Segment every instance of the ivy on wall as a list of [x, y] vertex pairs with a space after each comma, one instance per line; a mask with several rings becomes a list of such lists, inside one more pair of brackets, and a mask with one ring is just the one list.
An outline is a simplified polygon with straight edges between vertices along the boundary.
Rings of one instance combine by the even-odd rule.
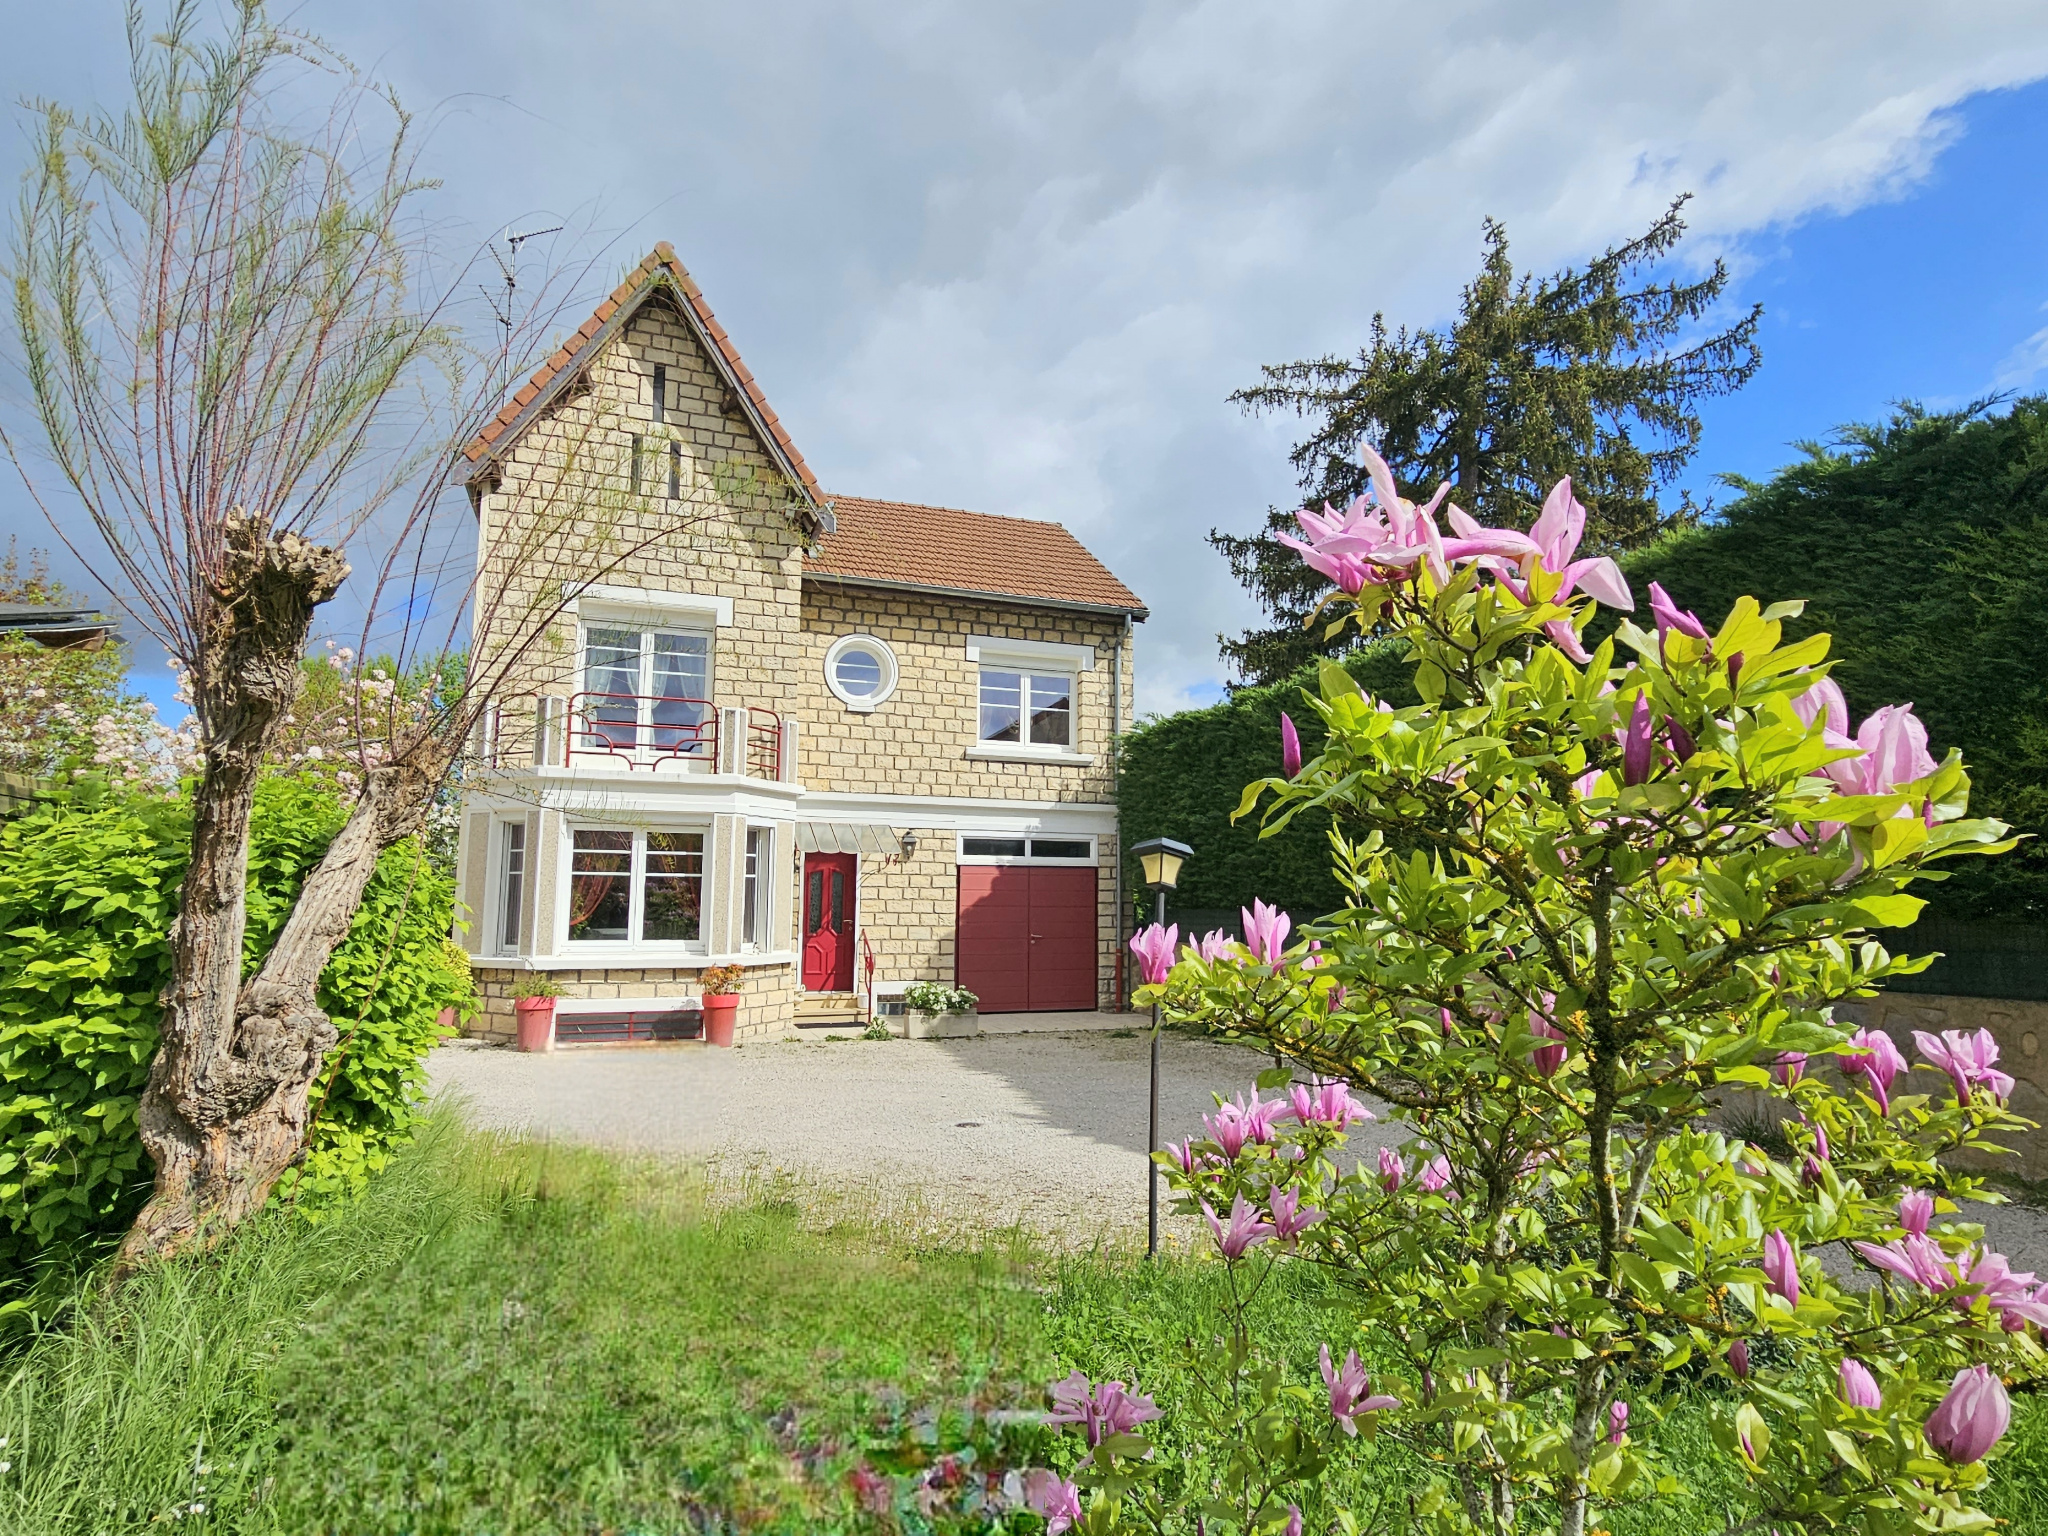
[[[20, 1269], [38, 1255], [119, 1232], [146, 1196], [152, 1169], [136, 1130], [136, 1112], [158, 1040], [160, 994], [170, 977], [169, 933], [190, 841], [189, 806], [180, 799], [109, 794], [85, 784], [0, 826], [0, 1274]], [[385, 851], [345, 940], [323, 974], [318, 999], [343, 1036], [312, 1096], [318, 1116], [305, 1162], [282, 1183], [316, 1212], [320, 1200], [358, 1188], [408, 1136], [425, 1094], [425, 1055], [437, 1039], [442, 1008], [475, 1009], [467, 962], [449, 942], [454, 886], [408, 841]], [[341, 825], [346, 811], [329, 788], [278, 776], [259, 786], [252, 836], [245, 974], [253, 971], [283, 925], [303, 879]]]

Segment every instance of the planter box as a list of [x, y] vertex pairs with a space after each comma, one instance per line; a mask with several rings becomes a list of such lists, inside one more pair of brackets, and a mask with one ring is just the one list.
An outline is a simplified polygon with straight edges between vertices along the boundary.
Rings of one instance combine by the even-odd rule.
[[917, 1039], [930, 1038], [958, 1038], [975, 1036], [981, 1032], [978, 1011], [971, 1010], [963, 1014], [934, 1014], [907, 1010], [903, 1016], [903, 1034], [905, 1038]]

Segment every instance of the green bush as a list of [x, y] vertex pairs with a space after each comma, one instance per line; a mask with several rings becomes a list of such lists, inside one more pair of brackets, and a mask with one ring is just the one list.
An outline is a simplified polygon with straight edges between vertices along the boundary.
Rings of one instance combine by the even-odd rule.
[[[84, 785], [0, 827], [0, 1272], [16, 1272], [37, 1255], [89, 1243], [123, 1229], [149, 1188], [151, 1165], [137, 1133], [136, 1112], [158, 1039], [161, 993], [169, 981], [169, 933], [189, 848], [190, 806], [181, 799], [115, 796]], [[424, 1055], [437, 1037], [440, 1010], [476, 1006], [466, 964], [447, 941], [453, 910], [453, 885], [407, 841], [384, 853], [347, 937], [324, 972], [318, 998], [343, 1036], [312, 1096], [317, 1118], [307, 1159], [287, 1180], [301, 1197], [328, 1197], [358, 1188], [409, 1134], [424, 1094]], [[278, 776], [260, 785], [252, 832], [244, 974], [252, 973], [285, 921], [302, 882], [344, 820], [345, 809], [324, 786]]]

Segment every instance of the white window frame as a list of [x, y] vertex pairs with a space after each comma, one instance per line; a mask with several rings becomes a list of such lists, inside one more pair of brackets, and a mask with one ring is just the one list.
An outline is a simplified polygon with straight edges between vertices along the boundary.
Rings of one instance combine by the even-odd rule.
[[[984, 652], [976, 663], [974, 707], [975, 741], [968, 749], [967, 756], [997, 760], [1047, 760], [1065, 762], [1092, 762], [1093, 758], [1079, 752], [1081, 714], [1078, 670], [1071, 670], [1055, 661], [1031, 661], [1011, 656]], [[1069, 742], [1065, 744], [993, 741], [981, 737], [982, 679], [985, 670], [1014, 671], [1024, 680], [1024, 696], [1020, 698], [1020, 737], [1028, 733], [1030, 717], [1028, 679], [1034, 677], [1062, 677], [1067, 683]]]
[[[588, 695], [590, 634], [595, 628], [635, 634], [640, 639], [634, 695], [637, 701], [634, 759], [645, 762], [666, 758], [715, 770], [715, 731], [697, 738], [707, 750], [686, 754], [668, 752], [641, 738], [660, 728], [653, 723], [654, 636], [663, 635], [694, 638], [704, 641], [704, 686], [701, 700], [711, 721], [718, 719], [715, 701], [717, 644], [715, 629], [702, 623], [697, 610], [681, 610], [669, 615], [640, 614], [613, 617], [601, 613], [584, 615], [578, 622], [574, 694]], [[582, 732], [573, 720], [569, 722], [568, 747], [573, 755], [600, 762], [608, 753], [581, 743]]]
[[[1096, 835], [1085, 833], [1068, 833], [1040, 829], [1027, 832], [982, 830], [958, 833], [956, 840], [956, 865], [1034, 865], [1064, 867], [1092, 867], [1099, 863], [1099, 842]], [[997, 855], [967, 852], [967, 842], [986, 839], [1022, 840], [1027, 850], [1024, 855]], [[1089, 850], [1085, 857], [1040, 856], [1030, 851], [1034, 842], [1054, 842], [1086, 842]]]
[[[533, 872], [535, 850], [529, 845], [527, 820], [523, 817], [499, 817], [492, 820], [492, 871], [491, 902], [497, 955], [518, 955], [526, 926], [524, 909]], [[511, 868], [515, 830], [519, 839], [520, 868], [516, 872]], [[519, 881], [516, 896], [511, 886], [515, 872]]]
[[[762, 940], [764, 928], [774, 938], [775, 904], [776, 837], [774, 823], [750, 823], [745, 825], [739, 854], [741, 863], [741, 904], [739, 946], [741, 953], [756, 954], [775, 952], [783, 946]], [[761, 851], [757, 857], [752, 850], [757, 833], [761, 838]], [[749, 939], [745, 930], [751, 921], [755, 935]]]
[[[824, 664], [826, 687], [850, 711], [869, 714], [892, 696], [899, 682], [899, 668], [893, 650], [886, 642], [871, 634], [855, 633], [839, 637], [827, 651]], [[867, 651], [879, 662], [882, 674], [879, 688], [874, 694], [864, 696], [852, 694], [842, 687], [837, 676], [838, 663], [847, 652], [856, 649]]]
[[[565, 825], [558, 941], [564, 954], [578, 958], [605, 956], [653, 956], [698, 959], [711, 954], [709, 939], [715, 919], [714, 828], [708, 820], [626, 826], [613, 823], [578, 821]], [[575, 833], [586, 832], [632, 833], [629, 873], [628, 937], [624, 940], [574, 939], [568, 936], [573, 916]], [[644, 923], [648, 833], [696, 833], [703, 839], [699, 880], [699, 937], [694, 940], [643, 940], [636, 937]]]

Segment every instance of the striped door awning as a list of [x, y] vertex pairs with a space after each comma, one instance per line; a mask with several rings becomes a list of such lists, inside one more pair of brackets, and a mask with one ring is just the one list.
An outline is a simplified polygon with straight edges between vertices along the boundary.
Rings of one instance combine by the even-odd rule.
[[797, 824], [797, 846], [800, 851], [847, 854], [865, 854], [883, 857], [899, 856], [902, 852], [900, 834], [887, 824], [837, 821], [802, 821]]

